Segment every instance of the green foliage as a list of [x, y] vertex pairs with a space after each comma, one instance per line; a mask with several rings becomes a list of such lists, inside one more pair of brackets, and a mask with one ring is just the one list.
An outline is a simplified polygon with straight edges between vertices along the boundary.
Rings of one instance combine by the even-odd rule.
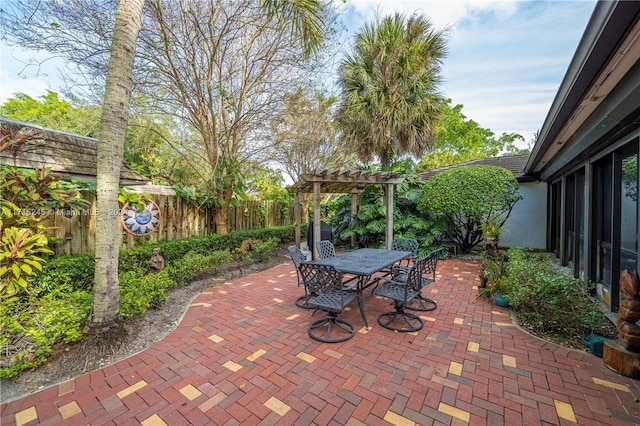
[[293, 203], [294, 194], [288, 191], [284, 188], [285, 182], [281, 171], [268, 168], [257, 162], [251, 162], [247, 165], [249, 170], [245, 172], [247, 176], [247, 188], [249, 192], [259, 194], [259, 199], [264, 200], [271, 200], [286, 203]]
[[[56, 256], [44, 265], [42, 273], [34, 279], [30, 293], [21, 293], [15, 298], [4, 298], [0, 306], [0, 377], [13, 377], [21, 371], [44, 363], [56, 343], [80, 341], [90, 311], [95, 265], [94, 253], [72, 256]], [[262, 239], [264, 243], [252, 245], [252, 252], [264, 260], [277, 248], [279, 242], [290, 242], [293, 237], [293, 226], [289, 226], [221, 235], [217, 235], [172, 241], [166, 241], [121, 250], [119, 258], [120, 315], [127, 320], [143, 314], [148, 309], [159, 305], [168, 299], [167, 288], [188, 284], [193, 279], [215, 273], [226, 266], [231, 260], [230, 250], [238, 246], [246, 239]], [[148, 274], [148, 262], [152, 255], [154, 247], [159, 247], [165, 260], [166, 269], [156, 274]]]
[[120, 292], [120, 306], [119, 313], [123, 319], [129, 320], [142, 314], [151, 307], [156, 307], [170, 298], [166, 291], [167, 289], [175, 286], [175, 282], [170, 278], [166, 269], [156, 274], [149, 274], [146, 269], [137, 271], [129, 271], [119, 274]]
[[604, 329], [603, 324], [607, 320], [604, 316], [598, 301], [587, 296], [581, 286], [581, 281], [575, 278], [555, 272], [549, 254], [531, 253], [519, 247], [513, 247], [508, 250], [507, 255], [509, 259], [506, 278], [512, 290], [506, 295], [511, 307], [515, 312], [521, 322], [526, 324], [530, 329], [544, 332], [553, 331], [559, 333], [567, 333], [566, 324], [578, 325], [581, 335], [568, 337], [583, 337], [593, 332]]
[[[49, 167], [38, 170], [26, 170], [13, 166], [1, 164], [0, 172], [0, 297], [13, 297], [22, 292], [27, 292], [31, 281], [42, 269], [46, 259], [42, 256], [53, 253], [48, 247], [48, 242], [42, 222], [59, 208], [70, 208], [75, 209], [87, 206], [87, 201], [80, 199], [79, 190], [75, 185], [61, 181], [59, 177], [51, 176]], [[23, 129], [16, 130], [2, 126], [0, 130], [0, 151], [8, 151], [13, 155], [14, 161], [25, 151], [40, 143], [42, 136], [33, 129]]]
[[251, 244], [250, 248], [253, 253], [256, 260], [260, 262], [264, 262], [270, 259], [272, 255], [278, 248], [279, 244], [279, 240], [275, 238], [270, 238], [270, 239], [261, 243], [257, 243]]
[[[386, 208], [383, 188], [379, 185], [366, 186], [362, 193], [358, 194], [357, 204], [359, 208], [356, 216], [352, 221], [351, 214], [351, 197], [348, 195], [338, 198], [332, 207], [333, 215], [327, 220], [333, 230], [337, 241], [346, 245], [350, 245], [352, 236], [355, 236], [357, 247], [380, 247], [384, 245], [386, 228]], [[404, 174], [405, 180], [400, 184], [395, 185], [394, 196], [395, 205], [394, 210], [394, 237], [403, 237], [416, 239], [420, 242], [419, 255], [425, 255], [430, 251], [439, 246], [438, 239], [442, 234], [443, 228], [429, 217], [417, 212], [417, 202], [423, 182], [413, 170], [411, 161], [394, 163], [393, 170]]]
[[185, 285], [194, 280], [202, 278], [213, 274], [231, 261], [232, 257], [228, 250], [211, 252], [207, 255], [195, 252], [189, 252], [185, 254], [179, 262], [174, 262], [165, 269], [171, 278], [178, 286]]
[[522, 198], [518, 191], [519, 185], [512, 173], [508, 170], [501, 167], [484, 165], [472, 165], [452, 168], [439, 173], [426, 182], [423, 188], [418, 205], [419, 211], [426, 214], [430, 213], [443, 220], [446, 227], [446, 234], [463, 252], [467, 252], [480, 242], [482, 235], [481, 220], [494, 215], [503, 217], [503, 224], [508, 218], [516, 202]]
[[421, 158], [418, 167], [419, 171], [428, 170], [480, 158], [494, 157], [503, 152], [522, 153], [514, 144], [515, 140], [525, 141], [521, 135], [513, 133], [509, 134], [503, 133], [498, 139], [490, 129], [481, 128], [478, 123], [466, 117], [462, 112], [463, 105], [459, 104], [452, 106], [449, 98], [445, 106], [442, 119], [436, 130], [436, 146]]
[[51, 354], [53, 345], [58, 342], [71, 343], [82, 339], [82, 331], [88, 317], [91, 305], [91, 293], [86, 291], [71, 291], [46, 294], [35, 292], [22, 301], [10, 300], [0, 303], [0, 378], [7, 378], [14, 377], [23, 370], [36, 367], [46, 362], [47, 357]]
[[38, 278], [36, 284], [40, 291], [49, 293], [62, 289], [83, 290], [91, 293], [94, 284], [95, 258], [93, 252], [79, 255], [58, 255], [50, 259], [45, 266], [42, 273]]
[[482, 268], [480, 271], [480, 280], [483, 285], [479, 293], [479, 296], [487, 296], [491, 298], [496, 294], [505, 296], [504, 295], [510, 294], [512, 283], [506, 279], [508, 263], [504, 256], [497, 256], [496, 258], [484, 257]]
[[446, 53], [446, 30], [436, 31], [430, 21], [422, 15], [416, 14], [406, 17], [397, 13], [366, 24], [356, 33], [354, 51], [341, 63], [340, 76], [343, 100], [338, 113], [338, 120], [347, 149], [356, 150], [362, 162], [370, 162], [376, 155], [384, 168], [389, 167], [392, 161], [406, 154], [422, 155], [431, 142], [445, 102], [438, 89], [441, 63]]
[[29, 281], [36, 275], [38, 271], [42, 271], [44, 260], [41, 255], [54, 253], [47, 247], [48, 241], [46, 236], [40, 233], [34, 233], [29, 229], [21, 229], [14, 227], [3, 229], [0, 240], [0, 295], [4, 297], [11, 297], [17, 294], [21, 291], [28, 291], [29, 285]]
[[48, 90], [46, 95], [42, 95], [35, 99], [24, 93], [17, 93], [0, 106], [0, 114], [9, 118], [29, 123], [34, 123], [40, 126], [81, 135], [97, 135], [101, 109], [93, 106], [76, 106], [65, 100], [60, 99], [57, 93]]

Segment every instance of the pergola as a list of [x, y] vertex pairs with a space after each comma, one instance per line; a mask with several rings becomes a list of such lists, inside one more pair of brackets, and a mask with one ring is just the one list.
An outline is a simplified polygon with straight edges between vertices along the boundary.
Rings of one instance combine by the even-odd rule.
[[[300, 246], [301, 233], [300, 228], [301, 222], [300, 193], [313, 193], [314, 218], [313, 241], [319, 241], [321, 237], [320, 194], [325, 193], [351, 194], [351, 217], [354, 218], [357, 212], [357, 194], [363, 191], [367, 185], [382, 184], [386, 186], [386, 223], [385, 246], [390, 250], [393, 237], [393, 199], [394, 185], [405, 180], [400, 173], [394, 172], [358, 171], [347, 171], [331, 169], [316, 170], [302, 175], [299, 181], [288, 190], [295, 193], [295, 245]], [[310, 247], [313, 253], [313, 257], [317, 259], [317, 251], [315, 247]]]

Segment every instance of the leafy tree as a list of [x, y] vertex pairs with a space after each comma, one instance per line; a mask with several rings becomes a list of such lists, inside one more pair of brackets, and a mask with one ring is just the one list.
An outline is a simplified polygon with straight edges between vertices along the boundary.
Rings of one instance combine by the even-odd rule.
[[[140, 81], [151, 85], [156, 93], [164, 92], [174, 104], [174, 111], [192, 111], [193, 129], [197, 129], [203, 138], [221, 143], [210, 145], [206, 155], [221, 161], [209, 162], [212, 168], [221, 167], [218, 173], [211, 172], [211, 181], [224, 203], [231, 198], [238, 159], [218, 155], [215, 151], [247, 137], [247, 128], [223, 127], [227, 133], [212, 132], [219, 123], [248, 123], [242, 109], [234, 109], [238, 104], [262, 99], [234, 98], [232, 89], [252, 85], [258, 76], [241, 73], [248, 79], [239, 78], [235, 67], [260, 73], [260, 67], [277, 59], [270, 55], [266, 39], [258, 37], [256, 32], [282, 29], [275, 34], [284, 39], [286, 33], [302, 37], [305, 50], [309, 51], [318, 46], [318, 33], [323, 24], [322, 7], [316, 0], [293, 1], [283, 0], [263, 0], [258, 3], [265, 19], [261, 21], [258, 13], [250, 16], [231, 15], [214, 4], [208, 4], [219, 13], [220, 22], [207, 20], [211, 15], [196, 13], [205, 3], [192, 3], [195, 9], [183, 10], [183, 20], [145, 20], [145, 25], [150, 27], [149, 38], [142, 38], [140, 45], [148, 49], [144, 65], [137, 68], [143, 77]], [[17, 0], [4, 11], [2, 32], [9, 40], [26, 48], [45, 49], [71, 60], [98, 76], [104, 75], [104, 56], [109, 57], [99, 134], [97, 184], [96, 265], [91, 322], [96, 326], [117, 324], [119, 299], [118, 273], [119, 217], [108, 212], [118, 211], [118, 188], [133, 81], [134, 60], [138, 35], [142, 25], [142, 7], [145, 0], [120, 0], [114, 22], [111, 3], [89, 0], [36, 3]], [[226, 69], [213, 59], [220, 53], [233, 51], [246, 45], [262, 55], [256, 63], [247, 63], [242, 55]], [[155, 0], [148, 0], [150, 17], [165, 18], [163, 6], [176, 6]], [[206, 38], [217, 28], [224, 28], [233, 32], [227, 39]], [[232, 23], [247, 28], [255, 26], [257, 30], [242, 40]], [[187, 85], [204, 96], [182, 98], [178, 96]], [[158, 75], [167, 76], [166, 87], [158, 86]], [[161, 51], [178, 62], [162, 62]], [[208, 114], [215, 103], [219, 116]], [[220, 223], [220, 232], [226, 232], [226, 223]], [[215, 52], [208, 52], [212, 41], [216, 46]], [[244, 3], [248, 10], [253, 4]], [[199, 52], [205, 56], [192, 56]]]
[[422, 171], [446, 166], [479, 158], [493, 157], [504, 151], [515, 153], [521, 152], [514, 144], [517, 140], [525, 141], [521, 135], [513, 133], [503, 133], [498, 139], [491, 130], [482, 127], [475, 121], [466, 117], [462, 112], [463, 105], [459, 104], [452, 106], [449, 98], [445, 106], [442, 120], [436, 129], [436, 145], [420, 159], [418, 169]]
[[[171, 118], [145, 112], [145, 101], [139, 97], [136, 113], [131, 115], [125, 140], [124, 155], [125, 162], [142, 174], [159, 182], [192, 184], [176, 165], [180, 164], [181, 154], [179, 150], [173, 151], [177, 125]], [[68, 101], [60, 99], [56, 92], [48, 91], [47, 95], [35, 99], [23, 93], [17, 93], [0, 106], [0, 114], [12, 119], [34, 124], [43, 127], [82, 135], [97, 136], [101, 111], [100, 107], [83, 105], [77, 106]]]
[[[293, 182], [297, 182], [303, 174], [311, 173], [314, 169], [331, 168], [343, 168], [354, 163], [356, 159], [351, 150], [344, 150], [340, 143], [338, 133], [333, 118], [333, 109], [338, 99], [331, 97], [326, 97], [317, 92], [311, 96], [307, 94], [299, 87], [295, 92], [286, 95], [286, 108], [274, 117], [271, 123], [271, 130], [274, 136], [273, 154], [269, 157], [277, 163]], [[312, 194], [302, 193], [302, 206], [301, 217], [307, 219], [309, 204]]]
[[260, 199], [277, 201], [287, 203], [293, 203], [293, 194], [288, 191], [284, 188], [285, 182], [281, 171], [262, 166], [256, 163], [252, 163], [252, 171], [247, 173], [248, 179], [247, 187], [250, 192], [259, 194]]
[[35, 99], [24, 93], [17, 93], [0, 106], [0, 114], [12, 119], [38, 125], [44, 127], [68, 132], [88, 136], [97, 136], [100, 108], [88, 106], [77, 107], [68, 101], [59, 98], [58, 93], [47, 90], [47, 94]]
[[[201, 177], [216, 204], [215, 219], [217, 233], [226, 233], [228, 207], [237, 191], [243, 191], [242, 162], [260, 153], [272, 114], [282, 107], [282, 97], [288, 88], [306, 77], [300, 70], [306, 55], [317, 50], [326, 34], [326, 22], [333, 12], [329, 2], [317, 0], [245, 0], [213, 2], [167, 2], [160, 0], [147, 0], [133, 75], [136, 89], [146, 94], [158, 111], [180, 120], [184, 142], [192, 145], [181, 147], [180, 162], [187, 161], [192, 171]], [[74, 0], [33, 4], [25, 0], [16, 0], [7, 10], [3, 33], [9, 41], [27, 48], [48, 50], [79, 66], [87, 80], [102, 82], [114, 17], [111, 3], [98, 0]]]
[[338, 115], [338, 120], [345, 142], [350, 149], [355, 149], [362, 161], [369, 162], [377, 155], [383, 168], [388, 168], [393, 160], [405, 154], [422, 155], [427, 147], [434, 145], [436, 128], [442, 112], [444, 101], [438, 90], [441, 62], [446, 52], [445, 43], [446, 30], [436, 31], [428, 19], [420, 15], [413, 15], [407, 19], [402, 15], [397, 13], [370, 23], [366, 23], [356, 36], [354, 50], [343, 62], [340, 69], [340, 81], [342, 92], [342, 99]]
[[482, 236], [481, 222], [491, 216], [499, 216], [503, 218], [503, 223], [508, 218], [516, 202], [522, 198], [518, 191], [519, 185], [512, 173], [503, 167], [484, 165], [472, 165], [452, 168], [441, 172], [427, 181], [422, 190], [418, 205], [419, 211], [425, 214], [432, 214], [444, 221], [447, 235], [463, 252], [467, 252], [481, 241]]
[[281, 166], [283, 170], [294, 182], [299, 180], [302, 174], [308, 173], [317, 168], [329, 167], [334, 168], [341, 168], [348, 164], [353, 163], [354, 158], [342, 148], [339, 142], [338, 134], [333, 121], [333, 109], [337, 101], [335, 97], [326, 97], [316, 92], [313, 96], [306, 95], [302, 88], [298, 88], [295, 92], [286, 94], [286, 108], [274, 117], [271, 123], [271, 127], [275, 140], [271, 158]]

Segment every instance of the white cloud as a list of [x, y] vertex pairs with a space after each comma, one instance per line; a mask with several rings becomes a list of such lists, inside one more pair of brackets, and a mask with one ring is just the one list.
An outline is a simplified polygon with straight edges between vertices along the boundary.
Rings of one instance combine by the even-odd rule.
[[[512, 16], [516, 9], [516, 2], [512, 1], [469, 0], [354, 0], [349, 0], [347, 4], [359, 15], [368, 19], [374, 19], [376, 11], [382, 16], [396, 12], [408, 15], [415, 13], [423, 14], [428, 17], [437, 28], [441, 28], [449, 26], [455, 26], [458, 21], [471, 15], [475, 11], [490, 11], [504, 17]], [[334, 0], [340, 2], [342, 0]]]

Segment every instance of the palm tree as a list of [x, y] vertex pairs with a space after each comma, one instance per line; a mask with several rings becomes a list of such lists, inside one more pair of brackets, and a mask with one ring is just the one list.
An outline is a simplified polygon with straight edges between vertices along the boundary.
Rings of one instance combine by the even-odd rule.
[[445, 39], [448, 29], [436, 31], [428, 19], [420, 15], [413, 15], [407, 19], [402, 15], [397, 13], [372, 23], [367, 23], [356, 36], [354, 52], [346, 57], [340, 67], [342, 95], [338, 121], [343, 134], [343, 140], [356, 150], [361, 160], [367, 162], [372, 161], [376, 155], [384, 169], [388, 168], [392, 160], [406, 153], [421, 156], [435, 141], [434, 135], [445, 100], [438, 90], [441, 62], [446, 53]]
[[97, 179], [95, 275], [92, 304], [92, 324], [99, 326], [112, 326], [119, 322], [119, 299], [118, 258], [121, 235], [118, 212], [119, 210], [118, 195], [121, 165], [123, 161], [125, 135], [128, 122], [130, 97], [133, 80], [133, 66], [137, 40], [141, 25], [144, 0], [121, 0], [118, 5], [106, 81], [105, 94], [99, 132], [99, 142], [97, 152]]

